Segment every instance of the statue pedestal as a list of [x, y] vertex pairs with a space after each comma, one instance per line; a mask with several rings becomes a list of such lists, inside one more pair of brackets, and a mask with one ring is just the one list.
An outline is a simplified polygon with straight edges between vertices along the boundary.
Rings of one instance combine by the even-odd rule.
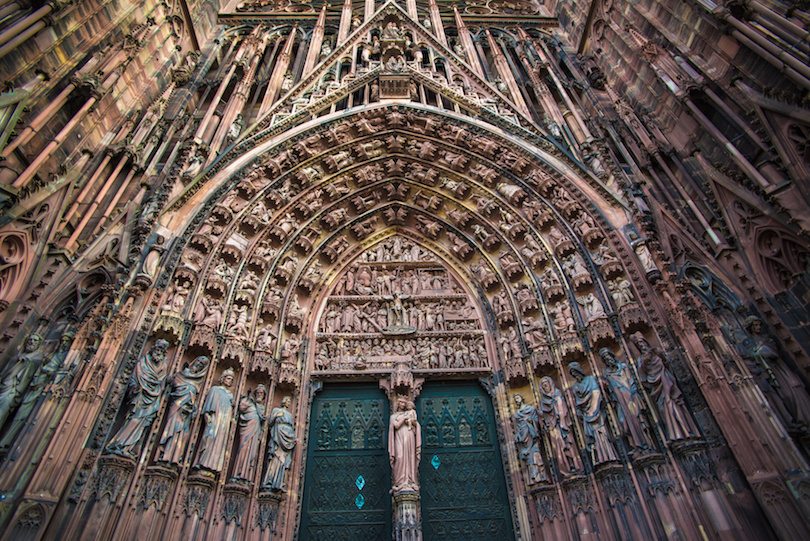
[[421, 521], [419, 505], [420, 499], [419, 493], [415, 491], [402, 491], [393, 495], [395, 508], [394, 513], [394, 541], [422, 541]]

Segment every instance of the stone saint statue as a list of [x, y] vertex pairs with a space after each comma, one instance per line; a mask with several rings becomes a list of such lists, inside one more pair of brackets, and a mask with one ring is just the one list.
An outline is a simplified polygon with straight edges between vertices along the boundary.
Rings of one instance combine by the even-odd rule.
[[674, 377], [667, 367], [664, 354], [660, 349], [651, 347], [642, 334], [637, 332], [631, 335], [630, 339], [637, 348], [640, 354], [637, 360], [639, 375], [642, 382], [648, 390], [657, 408], [659, 417], [664, 424], [667, 440], [672, 441], [697, 436], [699, 432], [685, 403], [684, 397]]
[[571, 387], [574, 393], [578, 415], [582, 420], [586, 444], [591, 455], [594, 465], [617, 460], [617, 456], [608, 434], [602, 403], [602, 394], [595, 377], [586, 375], [578, 362], [573, 362], [568, 365], [569, 373], [576, 379], [576, 383]]
[[571, 425], [569, 421], [568, 409], [565, 403], [561, 392], [550, 377], [546, 376], [540, 379], [541, 393], [541, 399], [538, 405], [538, 413], [542, 418], [554, 455], [557, 460], [559, 470], [562, 476], [566, 477], [583, 469], [582, 463], [579, 454], [573, 441]]
[[158, 445], [156, 461], [181, 465], [189, 436], [191, 421], [197, 411], [197, 398], [201, 384], [207, 372], [210, 360], [205, 356], [200, 356], [193, 360], [190, 365], [186, 364], [183, 369], [170, 378], [171, 390], [165, 426]]
[[254, 470], [258, 457], [258, 451], [262, 428], [265, 418], [264, 414], [265, 410], [264, 402], [266, 398], [266, 386], [259, 384], [251, 397], [250, 389], [239, 401], [239, 445], [237, 449], [231, 479], [252, 480]]
[[800, 377], [794, 373], [780, 356], [775, 343], [763, 330], [763, 323], [761, 319], [755, 316], [750, 316], [745, 319], [744, 325], [748, 335], [743, 342], [743, 357], [767, 373], [769, 382], [781, 399], [779, 406], [784, 409], [788, 417], [788, 428], [807, 430], [810, 426], [810, 397]]
[[33, 379], [43, 362], [44, 356], [39, 350], [43, 338], [38, 334], [32, 334], [27, 337], [23, 347], [23, 352], [19, 354], [9, 362], [10, 369], [3, 377], [0, 387], [0, 427], [4, 424], [9, 416], [21, 403]]
[[527, 464], [529, 484], [534, 484], [547, 481], [546, 473], [543, 459], [540, 449], [540, 436], [537, 409], [533, 406], [526, 404], [524, 398], [521, 394], [517, 393], [513, 395], [517, 410], [514, 415], [515, 427], [515, 438], [520, 458]]
[[388, 449], [391, 464], [393, 481], [392, 486], [392, 493], [397, 493], [405, 491], [419, 491], [417, 478], [419, 461], [421, 457], [421, 427], [418, 421], [414, 403], [400, 396], [397, 401], [397, 411], [390, 416]]
[[282, 399], [280, 407], [274, 408], [269, 417], [269, 438], [268, 447], [269, 461], [262, 485], [262, 489], [268, 489], [274, 491], [283, 491], [285, 484], [286, 474], [292, 462], [292, 453], [296, 444], [294, 422], [293, 417], [289, 410], [291, 399], [288, 395]]
[[637, 385], [627, 364], [618, 360], [610, 349], [605, 347], [599, 350], [599, 354], [606, 366], [603, 378], [611, 395], [612, 400], [616, 407], [619, 429], [628, 439], [630, 446], [635, 449], [646, 449], [650, 446], [642, 426], [644, 419], [642, 411], [644, 409], [642, 399], [638, 391]]
[[205, 428], [199, 446], [195, 467], [215, 472], [220, 472], [223, 466], [233, 406], [233, 395], [229, 388], [233, 385], [235, 375], [233, 370], [229, 368], [222, 373], [219, 379], [219, 384], [211, 388], [206, 398], [202, 411], [205, 421]]
[[135, 458], [140, 454], [140, 444], [143, 436], [148, 430], [155, 418], [160, 407], [160, 401], [166, 377], [164, 362], [169, 345], [166, 340], [158, 339], [146, 354], [138, 360], [131, 376], [127, 392], [129, 408], [125, 422], [107, 445], [107, 451], [119, 455]]
[[41, 366], [32, 379], [22, 399], [10, 426], [0, 443], [0, 449], [8, 449], [16, 438], [31, 415], [41, 402], [46, 386], [54, 380], [56, 374], [60, 369], [66, 358], [75, 334], [69, 331], [61, 335], [57, 349], [46, 357]]

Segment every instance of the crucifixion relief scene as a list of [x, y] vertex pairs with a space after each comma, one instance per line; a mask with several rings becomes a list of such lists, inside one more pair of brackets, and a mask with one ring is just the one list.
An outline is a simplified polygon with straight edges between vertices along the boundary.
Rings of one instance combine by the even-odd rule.
[[0, 0], [0, 353], [0, 541], [80, 540], [167, 541], [771, 540], [810, 540], [810, 5], [804, 0], [355, 0], [297, 2], [293, 0]]

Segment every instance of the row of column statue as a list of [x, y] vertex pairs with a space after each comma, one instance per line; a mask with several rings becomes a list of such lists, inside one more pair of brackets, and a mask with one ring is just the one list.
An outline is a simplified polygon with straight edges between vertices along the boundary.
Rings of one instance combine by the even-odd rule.
[[265, 414], [266, 387], [260, 384], [253, 391], [249, 388], [239, 401], [235, 413], [232, 389], [235, 377], [234, 371], [229, 368], [223, 371], [217, 383], [209, 390], [202, 407], [198, 409], [198, 396], [210, 364], [208, 357], [201, 356], [184, 365], [180, 371], [168, 378], [165, 373], [166, 354], [169, 344], [160, 338], [137, 362], [129, 382], [126, 399], [127, 414], [123, 423], [107, 445], [107, 452], [134, 459], [139, 457], [144, 436], [151, 428], [161, 407], [164, 395], [168, 394], [168, 405], [165, 424], [155, 452], [155, 462], [180, 466], [188, 446], [193, 418], [199, 413], [203, 418], [203, 426], [193, 466], [197, 470], [220, 474], [226, 468], [226, 452], [229, 446], [228, 436], [232, 420], [236, 418], [238, 425], [238, 445], [235, 450], [230, 481], [251, 482], [258, 459], [261, 436], [266, 423], [269, 429], [268, 448], [268, 463], [261, 489], [276, 491], [284, 490], [286, 472], [291, 464], [293, 450], [296, 444], [293, 417], [289, 410], [291, 399], [284, 396], [279, 407], [274, 408], [268, 418]]
[[[580, 421], [585, 450], [594, 465], [619, 460], [618, 454], [608, 429], [603, 391], [613, 404], [620, 438], [625, 437], [631, 453], [642, 453], [651, 449], [652, 441], [644, 412], [647, 407], [628, 364], [617, 358], [609, 348], [603, 348], [598, 352], [605, 365], [601, 386], [595, 376], [587, 376], [579, 362], [571, 362], [567, 369], [575, 381], [570, 388], [573, 406]], [[574, 441], [573, 425], [563, 393], [549, 376], [540, 379], [540, 398], [536, 406], [529, 405], [519, 392], [513, 396], [516, 408], [514, 416], [516, 444], [519, 456], [526, 465], [529, 484], [548, 482], [541, 446], [543, 432], [547, 433], [548, 452], [554, 457], [561, 476], [567, 477], [584, 469]], [[652, 347], [639, 332], [630, 337], [640, 354], [636, 361], [640, 380], [649, 395], [667, 442], [699, 436], [699, 432], [675, 379], [667, 367], [665, 354], [659, 349]]]

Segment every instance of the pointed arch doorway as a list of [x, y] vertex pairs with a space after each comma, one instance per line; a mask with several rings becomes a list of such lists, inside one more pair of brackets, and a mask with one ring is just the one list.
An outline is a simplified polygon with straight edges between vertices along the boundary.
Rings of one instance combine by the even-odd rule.
[[310, 332], [310, 378], [316, 389], [310, 410], [299, 539], [388, 539], [396, 528], [398, 508], [392, 497], [388, 445], [388, 427], [392, 401], [403, 394], [416, 399], [417, 416], [423, 427], [420, 475], [423, 539], [513, 539], [512, 522], [492, 403], [478, 379], [491, 374], [493, 356], [488, 353], [487, 326], [475, 296], [457, 270], [430, 245], [396, 232], [378, 238], [353, 254], [345, 254], [345, 263], [313, 313], [316, 332]]

